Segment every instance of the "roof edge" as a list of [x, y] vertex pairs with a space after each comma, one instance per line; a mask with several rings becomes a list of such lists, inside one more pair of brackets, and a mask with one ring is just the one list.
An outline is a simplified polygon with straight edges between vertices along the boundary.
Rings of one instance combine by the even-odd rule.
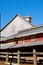
[[43, 27], [43, 25], [40, 25], [29, 29], [28, 28], [21, 31], [21, 30], [17, 33], [23, 32], [29, 30], [30, 32], [30, 30], [38, 28]]
[[17, 16], [20, 16], [17, 14], [5, 25], [0, 31], [0, 32], [8, 26]]

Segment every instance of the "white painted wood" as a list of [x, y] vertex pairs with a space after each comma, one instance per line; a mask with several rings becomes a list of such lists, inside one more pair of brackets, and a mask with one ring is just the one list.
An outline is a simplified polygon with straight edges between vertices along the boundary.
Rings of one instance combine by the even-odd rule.
[[32, 25], [24, 20], [19, 16], [17, 16], [8, 26], [1, 31], [1, 36], [7, 37], [12, 35], [13, 34], [14, 34], [21, 30], [26, 29], [28, 28], [29, 30], [32, 26]]

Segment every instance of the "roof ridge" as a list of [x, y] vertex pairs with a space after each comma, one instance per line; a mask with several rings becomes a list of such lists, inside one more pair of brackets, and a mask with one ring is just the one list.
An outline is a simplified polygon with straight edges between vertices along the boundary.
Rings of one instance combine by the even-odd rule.
[[[1, 31], [7, 27], [14, 19], [18, 16], [23, 19], [23, 20], [27, 22], [23, 17], [18, 14], [17, 14], [5, 25], [0, 31]], [[33, 24], [29, 22], [29, 24], [33, 26], [34, 27], [36, 26], [32, 25]]]
[[[23, 17], [19, 15], [19, 17], [23, 19], [24, 21], [28, 22], [28, 21], [26, 21]], [[34, 28], [35, 26], [31, 23], [29, 22], [30, 26], [31, 24]]]

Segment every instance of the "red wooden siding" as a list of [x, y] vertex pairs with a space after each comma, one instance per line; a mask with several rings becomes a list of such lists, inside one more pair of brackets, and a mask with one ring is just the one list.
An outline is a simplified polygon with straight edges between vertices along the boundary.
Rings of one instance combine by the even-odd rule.
[[35, 35], [32, 35], [31, 38], [31, 42], [36, 41], [36, 39]]
[[36, 35], [36, 41], [42, 41], [43, 39], [43, 33]]
[[39, 34], [33, 35], [20, 38], [14, 40], [14, 44], [21, 43], [26, 43], [36, 41], [42, 41], [43, 39], [43, 34], [41, 33]]
[[18, 39], [14, 39], [14, 44], [17, 44], [18, 43]]
[[23, 37], [23, 43], [26, 43], [31, 41], [31, 37]]
[[41, 34], [32, 35], [28, 37], [24, 37], [23, 40], [24, 43], [36, 41], [42, 41], [43, 39], [43, 33], [39, 33]]
[[23, 38], [19, 38], [18, 41], [18, 43], [21, 43], [19, 44], [23, 43]]

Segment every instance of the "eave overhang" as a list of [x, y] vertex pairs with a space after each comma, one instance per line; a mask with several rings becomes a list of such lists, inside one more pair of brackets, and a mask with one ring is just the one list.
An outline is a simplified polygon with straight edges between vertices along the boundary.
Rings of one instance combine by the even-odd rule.
[[0, 41], [4, 41], [5, 40], [17, 38], [27, 36], [33, 35], [41, 33], [43, 34], [43, 26], [38, 26], [40, 27], [31, 28], [33, 29], [26, 30], [19, 32], [16, 34], [14, 34], [8, 37], [0, 37]]

